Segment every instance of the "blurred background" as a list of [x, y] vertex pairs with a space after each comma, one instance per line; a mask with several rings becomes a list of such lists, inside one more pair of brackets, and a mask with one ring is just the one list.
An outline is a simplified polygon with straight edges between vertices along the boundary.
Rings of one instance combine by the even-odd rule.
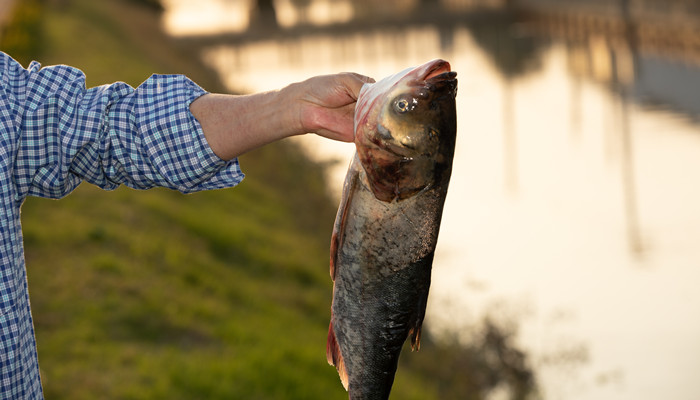
[[[65, 63], [84, 69], [90, 86], [121, 80], [136, 86], [151, 73], [185, 73], [209, 90], [242, 93], [273, 89], [318, 74], [353, 71], [379, 78], [434, 58], [446, 58], [458, 74], [458, 138], [454, 169], [434, 265], [424, 344], [418, 354], [404, 350], [392, 395], [393, 399], [700, 399], [700, 290], [700, 48], [700, 1], [694, 0], [221, 0], [1, 0], [0, 5], [0, 48], [22, 62]], [[328, 245], [342, 180], [354, 146], [302, 136], [246, 155], [240, 160], [247, 179], [236, 189], [184, 196], [164, 190], [102, 192], [85, 184], [61, 202], [29, 199], [23, 209], [27, 266], [46, 398], [159, 398], [346, 399], [334, 369], [326, 365], [324, 354], [332, 284], [327, 274]]]

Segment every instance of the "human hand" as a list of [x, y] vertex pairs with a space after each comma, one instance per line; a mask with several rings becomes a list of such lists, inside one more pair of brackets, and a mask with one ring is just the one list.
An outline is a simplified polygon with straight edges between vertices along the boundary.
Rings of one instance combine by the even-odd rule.
[[349, 142], [354, 141], [354, 133], [353, 120], [356, 101], [363, 83], [374, 83], [374, 79], [355, 73], [340, 73], [340, 74], [317, 76], [295, 84], [290, 85], [287, 89], [291, 90], [296, 93], [299, 115], [300, 133], [311, 132], [331, 139]]

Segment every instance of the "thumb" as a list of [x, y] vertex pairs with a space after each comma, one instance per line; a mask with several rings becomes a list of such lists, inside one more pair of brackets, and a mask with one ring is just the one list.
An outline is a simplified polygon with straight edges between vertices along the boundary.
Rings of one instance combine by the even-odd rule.
[[346, 79], [346, 87], [349, 89], [351, 97], [356, 100], [363, 85], [369, 83], [374, 83], [375, 81], [373, 78], [363, 75], [356, 73], [345, 73]]

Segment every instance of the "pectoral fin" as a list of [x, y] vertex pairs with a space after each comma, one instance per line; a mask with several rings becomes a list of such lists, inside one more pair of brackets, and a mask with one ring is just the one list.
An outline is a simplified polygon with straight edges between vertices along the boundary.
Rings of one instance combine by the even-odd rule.
[[430, 252], [423, 262], [424, 268], [422, 268], [423, 274], [422, 278], [417, 279], [421, 284], [416, 285], [415, 289], [418, 293], [417, 295], [419, 300], [416, 305], [415, 312], [415, 318], [410, 325], [409, 335], [411, 342], [412, 351], [416, 351], [420, 350], [420, 343], [422, 330], [422, 326], [425, 316], [428, 298], [430, 282], [430, 274], [434, 253]]
[[335, 282], [335, 274], [337, 262], [338, 252], [345, 227], [347, 211], [356, 188], [359, 174], [358, 168], [360, 163], [355, 155], [349, 169], [344, 182], [342, 195], [336, 217], [333, 231], [331, 239], [330, 254], [330, 276]]

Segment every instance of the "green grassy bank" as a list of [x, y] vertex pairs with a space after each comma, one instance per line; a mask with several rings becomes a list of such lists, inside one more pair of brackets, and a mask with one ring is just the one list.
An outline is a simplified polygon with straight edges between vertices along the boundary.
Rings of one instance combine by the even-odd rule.
[[[303, 157], [291, 144], [284, 141], [246, 155], [240, 160], [247, 178], [238, 188], [186, 195], [166, 190], [135, 191], [125, 187], [109, 193], [85, 184], [61, 201], [31, 198], [23, 206], [23, 224], [29, 282], [44, 387], [47, 399], [347, 399], [334, 369], [326, 364], [325, 349], [332, 286], [328, 273], [328, 244], [336, 205], [328, 198], [321, 168]], [[152, 73], [184, 73], [210, 91], [223, 90], [215, 75], [198, 61], [198, 49], [174, 42], [160, 31], [157, 10], [132, 0], [93, 0], [51, 1], [25, 0], [21, 3], [32, 7], [32, 43], [16, 51], [45, 65], [64, 63], [84, 69], [90, 86], [120, 80], [136, 86]], [[485, 333], [473, 348], [426, 343], [420, 353], [405, 356], [392, 394], [393, 399], [482, 398], [491, 388], [514, 379], [502, 372], [499, 349], [508, 349], [507, 336], [497, 343]]]

